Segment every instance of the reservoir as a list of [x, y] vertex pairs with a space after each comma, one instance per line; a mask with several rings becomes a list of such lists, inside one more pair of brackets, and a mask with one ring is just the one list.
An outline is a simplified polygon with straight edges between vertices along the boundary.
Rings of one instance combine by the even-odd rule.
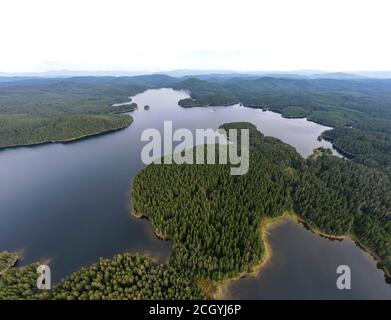
[[[142, 252], [165, 262], [169, 256], [171, 245], [170, 241], [162, 241], [156, 238], [148, 221], [130, 217], [131, 201], [130, 194], [132, 178], [144, 167], [140, 155], [145, 142], [141, 142], [141, 135], [144, 129], [153, 128], [163, 131], [163, 120], [173, 120], [173, 129], [186, 128], [193, 130], [210, 128], [215, 129], [225, 122], [250, 121], [264, 134], [278, 138], [296, 148], [299, 153], [306, 157], [318, 146], [331, 147], [330, 142], [317, 140], [318, 136], [329, 128], [303, 119], [285, 119], [276, 113], [238, 106], [195, 108], [186, 109], [178, 106], [178, 100], [188, 97], [188, 93], [167, 89], [153, 89], [132, 97], [132, 101], [138, 104], [139, 108], [130, 114], [135, 118], [131, 126], [119, 131], [65, 144], [57, 143], [0, 150], [0, 250], [19, 251], [23, 253], [19, 265], [40, 261], [49, 261], [54, 283], [73, 272], [96, 261], [101, 257], [110, 257], [123, 252]], [[284, 233], [275, 228], [278, 242], [271, 241], [274, 253], [285, 252], [282, 243], [295, 244], [290, 255], [299, 255], [303, 248], [335, 258], [334, 264], [340, 263], [337, 252], [341, 250], [350, 258], [350, 250], [360, 250], [352, 243], [347, 247], [344, 240], [328, 247], [319, 247], [318, 241], [310, 241], [300, 236], [302, 231], [298, 225], [298, 232]], [[373, 291], [378, 291], [381, 297], [387, 297], [389, 285], [383, 281], [372, 281], [381, 278], [382, 272], [376, 268], [375, 262], [364, 254], [354, 258], [357, 268], [363, 268], [362, 279], [368, 286], [353, 287], [359, 297], [370, 298]], [[253, 277], [251, 282], [278, 298], [278, 292], [285, 294], [294, 278], [307, 269], [293, 271], [289, 268], [291, 263], [288, 256], [283, 268], [272, 268], [270, 278], [285, 279], [286, 287], [282, 284], [278, 286]], [[251, 292], [253, 298], [261, 297], [258, 289], [244, 288], [240, 281], [234, 285], [233, 294], [240, 298], [246, 298], [245, 292]], [[306, 260], [315, 271], [322, 266], [315, 258]], [[316, 295], [319, 291], [318, 286], [307, 290], [306, 295]], [[313, 275], [324, 276], [322, 272], [313, 272]], [[144, 110], [143, 105], [150, 105], [150, 110]], [[335, 269], [331, 276], [335, 285]], [[341, 297], [337, 292], [335, 298]], [[369, 285], [372, 291], [367, 290]]]
[[[232, 299], [391, 299], [391, 286], [385, 282], [384, 273], [381, 269], [376, 269], [374, 260], [369, 254], [362, 250], [350, 239], [338, 240], [331, 240], [320, 236], [304, 228], [304, 226], [288, 218], [284, 218], [282, 223], [278, 223], [269, 231], [267, 236], [271, 251], [271, 256], [257, 275], [246, 277], [232, 282], [228, 289], [227, 296]], [[339, 290], [336, 285], [337, 277], [341, 275], [336, 272], [338, 265], [348, 265], [351, 270], [351, 290]]]

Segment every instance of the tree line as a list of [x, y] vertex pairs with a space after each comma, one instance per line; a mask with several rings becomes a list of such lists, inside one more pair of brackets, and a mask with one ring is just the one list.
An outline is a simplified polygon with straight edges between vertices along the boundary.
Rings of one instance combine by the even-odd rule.
[[302, 158], [294, 148], [274, 138], [264, 136], [250, 123], [233, 123], [222, 126], [227, 130], [231, 128], [246, 128], [250, 130], [250, 168], [247, 174], [240, 176], [230, 176], [230, 163], [223, 165], [176, 165], [149, 165], [134, 178], [132, 192], [135, 213], [147, 216], [157, 233], [174, 240], [169, 263], [161, 266], [145, 256], [123, 254], [110, 259], [102, 259], [94, 265], [82, 269], [61, 282], [50, 291], [37, 293], [35, 285], [36, 277], [36, 265], [8, 269], [0, 278], [0, 298], [67, 299], [191, 299], [207, 298], [196, 285], [199, 279], [221, 280], [250, 270], [262, 259], [265, 248], [260, 232], [261, 220], [267, 217], [277, 217], [288, 211], [294, 212], [314, 228], [331, 235], [351, 235], [377, 255], [389, 273], [391, 269], [391, 183], [389, 177], [380, 170], [335, 157], [326, 149], [320, 148], [307, 159]]
[[101, 259], [91, 266], [84, 268], [57, 284], [50, 290], [38, 290], [36, 284], [38, 263], [16, 268], [12, 268], [0, 276], [0, 299], [30, 299], [75, 300], [129, 300], [152, 299], [156, 300], [165, 299], [169, 300], [190, 299], [205, 299], [205, 296], [191, 279], [182, 274], [169, 265], [158, 264], [150, 258], [125, 253], [118, 255], [111, 259]]
[[[174, 241], [170, 262], [200, 278], [221, 279], [249, 270], [262, 257], [264, 245], [259, 235], [259, 226], [263, 217], [276, 217], [287, 211], [293, 211], [315, 228], [332, 235], [351, 234], [376, 254], [389, 271], [391, 270], [391, 185], [389, 177], [378, 170], [332, 156], [327, 152], [318, 151], [318, 156], [304, 159], [291, 147], [273, 138], [265, 137], [250, 124], [239, 124], [250, 129], [250, 168], [248, 174], [241, 176], [230, 176], [227, 165], [171, 165], [163, 166], [151, 164], [134, 178], [132, 193], [135, 212], [149, 218], [154, 228]], [[237, 124], [225, 125], [226, 130], [233, 126], [237, 128]]]

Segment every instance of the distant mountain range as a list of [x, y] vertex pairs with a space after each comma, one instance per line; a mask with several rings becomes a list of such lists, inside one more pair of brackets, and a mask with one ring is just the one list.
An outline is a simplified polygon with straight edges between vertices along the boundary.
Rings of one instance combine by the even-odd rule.
[[327, 72], [316, 70], [278, 71], [242, 71], [220, 70], [201, 70], [181, 69], [177, 70], [160, 72], [142, 71], [77, 71], [65, 70], [38, 72], [8, 73], [0, 72], [0, 82], [4, 81], [17, 80], [36, 77], [51, 78], [85, 76], [134, 76], [156, 74], [162, 74], [177, 77], [185, 77], [196, 76], [198, 78], [207, 80], [213, 78], [214, 80], [232, 78], [237, 78], [241, 77], [245, 78], [264, 77], [286, 78], [299, 79], [345, 79], [347, 80], [373, 78], [378, 79], [391, 79], [391, 71], [369, 71], [347, 72]]

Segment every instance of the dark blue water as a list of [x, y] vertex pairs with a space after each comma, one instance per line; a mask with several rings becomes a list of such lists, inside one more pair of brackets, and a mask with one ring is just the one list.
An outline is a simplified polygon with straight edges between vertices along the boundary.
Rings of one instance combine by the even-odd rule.
[[[304, 156], [309, 155], [313, 149], [319, 146], [331, 146], [328, 142], [316, 140], [320, 133], [329, 128], [303, 119], [284, 119], [279, 114], [238, 106], [214, 108], [198, 108], [184, 109], [178, 106], [178, 100], [187, 97], [186, 93], [167, 89], [151, 90], [133, 97], [132, 101], [139, 104], [139, 109], [133, 112], [134, 122], [126, 129], [116, 132], [66, 144], [49, 144], [32, 147], [24, 147], [0, 151], [0, 250], [23, 251], [21, 264], [49, 260], [55, 282], [83, 266], [91, 264], [101, 257], [109, 257], [122, 252], [140, 252], [147, 253], [163, 261], [169, 256], [170, 242], [159, 241], [154, 235], [148, 221], [130, 218], [131, 203], [130, 192], [132, 179], [144, 166], [140, 159], [141, 149], [145, 145], [140, 139], [142, 131], [147, 128], [155, 128], [162, 131], [164, 120], [172, 120], [174, 129], [181, 128], [217, 128], [222, 123], [236, 121], [249, 121], [255, 123], [264, 134], [274, 136], [294, 146]], [[372, 269], [367, 276], [370, 281], [378, 271], [372, 261]], [[304, 245], [316, 248], [316, 244], [306, 243]], [[151, 110], [144, 110], [143, 106], [148, 104]]]
[[[267, 237], [272, 251], [271, 257], [256, 276], [251, 276], [234, 281], [229, 287], [228, 297], [234, 299], [391, 299], [391, 286], [385, 282], [384, 272], [376, 268], [376, 264], [373, 258], [357, 246], [352, 240], [348, 239], [341, 241], [336, 240], [332, 241], [306, 230], [303, 226], [289, 219], [285, 219], [283, 223], [272, 228]], [[339, 290], [335, 282], [340, 274], [335, 273], [339, 265], [346, 265], [350, 267], [351, 273], [351, 290]]]

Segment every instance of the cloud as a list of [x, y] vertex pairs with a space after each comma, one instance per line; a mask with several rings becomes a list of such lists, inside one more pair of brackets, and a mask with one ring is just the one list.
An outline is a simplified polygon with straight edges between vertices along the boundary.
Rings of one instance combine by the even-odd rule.
[[51, 69], [108, 70], [161, 70], [185, 68], [225, 69], [236, 70], [288, 70], [301, 69], [348, 70], [391, 70], [391, 44], [389, 40], [391, 3], [386, 0], [306, 0], [240, 1], [172, 0], [168, 1], [150, 0], [56, 0], [2, 0], [0, 6], [0, 71], [41, 71]]

